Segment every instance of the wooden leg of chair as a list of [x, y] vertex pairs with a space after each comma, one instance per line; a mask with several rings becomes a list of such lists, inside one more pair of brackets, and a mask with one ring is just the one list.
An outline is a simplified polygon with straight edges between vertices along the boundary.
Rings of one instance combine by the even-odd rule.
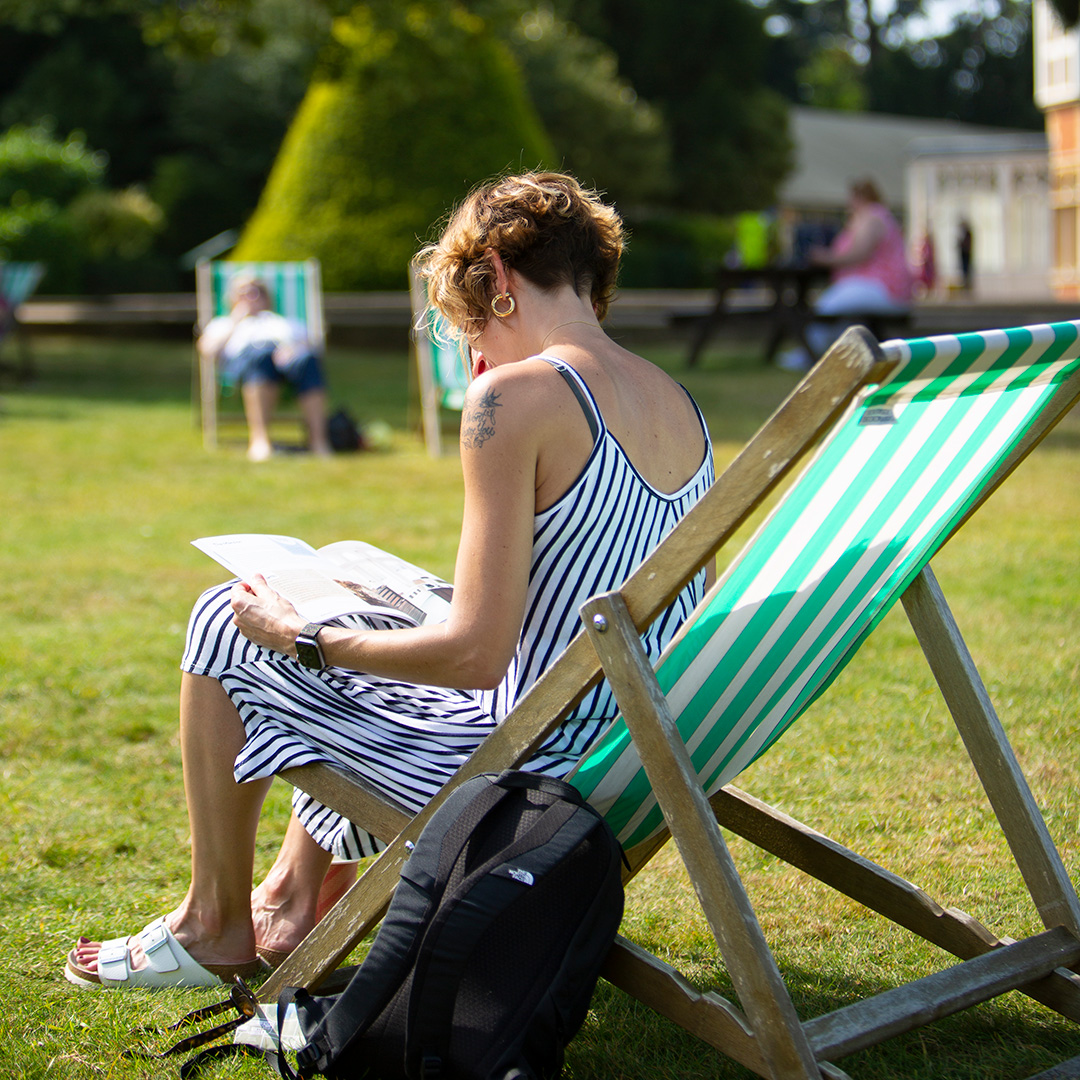
[[815, 1080], [821, 1075], [811, 1048], [700, 784], [622, 597], [618, 593], [601, 596], [582, 607], [582, 615], [671, 832], [682, 857], [761, 1050], [765, 1077]]
[[1046, 927], [1064, 925], [1080, 936], [1080, 902], [1006, 735], [932, 571], [927, 567], [917, 576], [902, 597], [906, 611], [1012, 851], [1014, 857]]
[[217, 449], [217, 399], [218, 393], [216, 365], [213, 359], [201, 355], [199, 359], [200, 381], [200, 412], [204, 449], [209, 450]]

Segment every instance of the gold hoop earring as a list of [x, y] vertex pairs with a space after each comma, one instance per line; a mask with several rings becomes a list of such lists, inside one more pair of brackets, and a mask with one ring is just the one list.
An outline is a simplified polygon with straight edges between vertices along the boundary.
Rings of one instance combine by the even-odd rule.
[[[492, 297], [491, 303], [491, 309], [494, 315], [499, 318], [505, 318], [512, 314], [516, 307], [516, 303], [511, 294], [501, 292]], [[508, 305], [505, 310], [499, 310], [497, 305], [501, 301], [505, 301]]]

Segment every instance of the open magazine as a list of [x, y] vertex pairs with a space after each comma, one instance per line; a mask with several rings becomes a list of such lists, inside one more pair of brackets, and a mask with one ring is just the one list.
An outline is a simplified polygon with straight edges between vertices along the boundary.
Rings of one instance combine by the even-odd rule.
[[395, 620], [404, 625], [444, 622], [449, 612], [452, 589], [451, 584], [371, 544], [354, 540], [339, 541], [317, 549], [296, 538], [267, 534], [233, 534], [196, 539], [191, 543], [244, 581], [262, 573], [269, 585], [293, 603], [298, 613], [310, 621], [323, 622], [347, 614], [366, 614]]

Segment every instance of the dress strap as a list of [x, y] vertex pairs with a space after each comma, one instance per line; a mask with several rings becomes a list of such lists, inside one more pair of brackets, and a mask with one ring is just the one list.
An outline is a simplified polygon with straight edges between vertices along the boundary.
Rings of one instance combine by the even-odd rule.
[[595, 404], [591, 399], [591, 393], [587, 396], [587, 389], [580, 375], [564, 362], [555, 358], [544, 356], [538, 357], [550, 364], [564, 379], [574, 394], [580, 405], [589, 425], [590, 432], [595, 443], [599, 436], [600, 430], [598, 419], [598, 411]]

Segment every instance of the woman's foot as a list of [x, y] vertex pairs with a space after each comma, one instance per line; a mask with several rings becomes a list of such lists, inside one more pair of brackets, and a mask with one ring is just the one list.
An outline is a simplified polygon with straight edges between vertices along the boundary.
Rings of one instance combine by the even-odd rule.
[[248, 460], [252, 462], [263, 462], [269, 460], [273, 455], [273, 446], [267, 441], [258, 440], [260, 441], [253, 441], [249, 446], [247, 453]]
[[272, 967], [278, 967], [350, 887], [356, 875], [356, 863], [334, 863], [327, 871], [314, 902], [309, 895], [299, 895], [287, 880], [272, 869], [265, 880], [253, 891], [251, 901], [253, 923], [258, 954]]
[[87, 987], [148, 988], [218, 985], [234, 976], [249, 977], [258, 973], [261, 964], [254, 954], [250, 929], [234, 928], [229, 933], [209, 934], [204, 927], [196, 931], [193, 919], [174, 912], [151, 923], [136, 935], [100, 942], [81, 937], [67, 957], [65, 977], [74, 984]]

